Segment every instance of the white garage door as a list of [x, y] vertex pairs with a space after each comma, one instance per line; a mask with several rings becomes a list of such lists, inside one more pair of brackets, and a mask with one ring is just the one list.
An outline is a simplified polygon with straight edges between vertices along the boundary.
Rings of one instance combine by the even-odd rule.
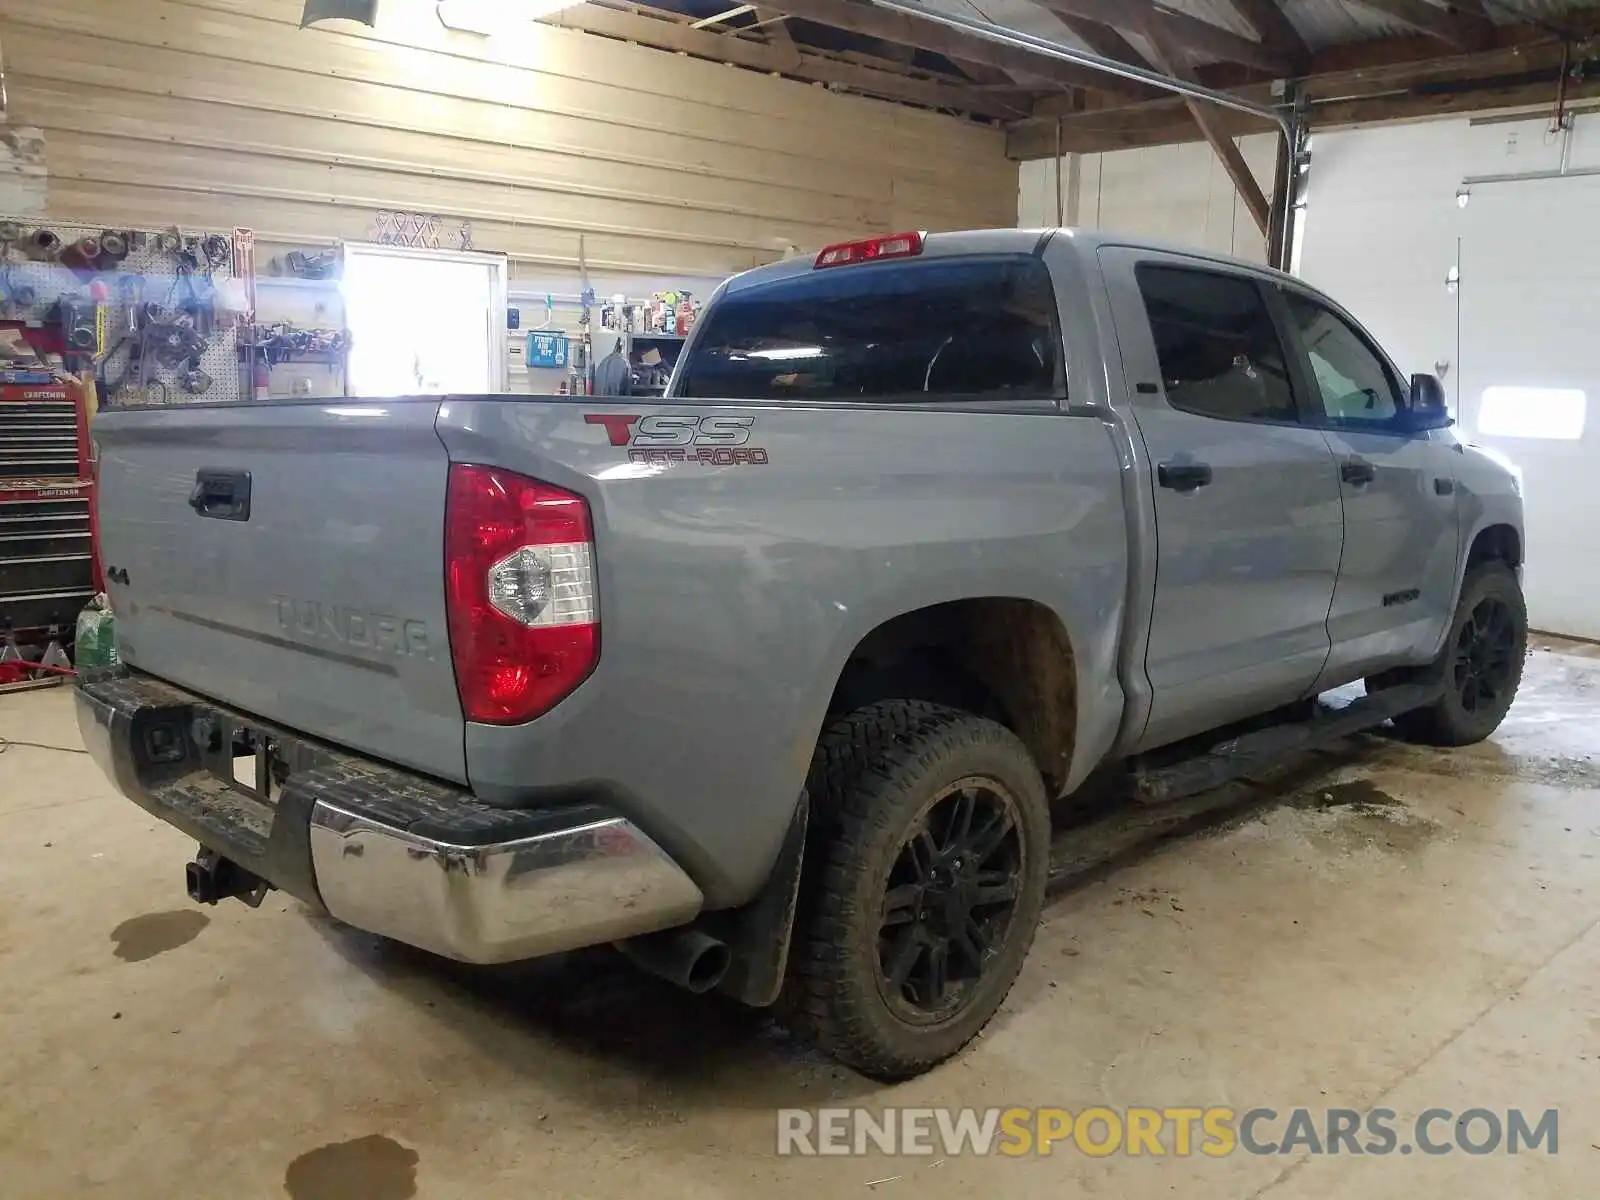
[[[1309, 281], [1325, 288], [1367, 323], [1406, 371], [1442, 371], [1465, 436], [1503, 452], [1523, 469], [1526, 504], [1526, 584], [1531, 622], [1543, 630], [1600, 639], [1600, 227], [1600, 176], [1584, 174], [1600, 168], [1600, 114], [1584, 114], [1566, 145], [1544, 118], [1492, 123], [1462, 119], [1315, 135], [1300, 270]], [[1485, 177], [1557, 171], [1566, 161], [1567, 178], [1483, 181]], [[1446, 286], [1459, 260], [1459, 286]]]
[[1526, 585], [1531, 623], [1540, 628], [1600, 639], [1600, 421], [1593, 411], [1600, 393], [1600, 176], [1474, 186], [1465, 215], [1461, 272], [1461, 416], [1466, 429], [1480, 441], [1503, 451], [1523, 468], [1527, 524]]

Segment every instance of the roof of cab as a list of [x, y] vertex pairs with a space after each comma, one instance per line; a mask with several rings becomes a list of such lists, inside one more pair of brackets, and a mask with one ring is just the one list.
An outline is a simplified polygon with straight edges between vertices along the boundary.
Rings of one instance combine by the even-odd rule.
[[[1205, 249], [1097, 230], [1047, 227], [1043, 228], [974, 230], [932, 233], [925, 235], [921, 258], [979, 254], [1029, 253], [1046, 241], [1057, 238], [1069, 239], [1082, 255], [1092, 255], [1104, 245], [1163, 251], [1257, 272], [1272, 272], [1263, 264], [1216, 253]], [[815, 270], [816, 251], [809, 251], [732, 276], [719, 290], [729, 292], [739, 291]]]

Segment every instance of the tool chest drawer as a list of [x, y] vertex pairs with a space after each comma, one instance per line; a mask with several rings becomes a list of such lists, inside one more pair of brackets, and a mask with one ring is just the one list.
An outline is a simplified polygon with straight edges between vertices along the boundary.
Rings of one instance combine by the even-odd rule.
[[0, 633], [54, 625], [72, 625], [78, 613], [94, 594], [91, 513], [92, 485], [86, 481], [12, 486], [0, 479]]

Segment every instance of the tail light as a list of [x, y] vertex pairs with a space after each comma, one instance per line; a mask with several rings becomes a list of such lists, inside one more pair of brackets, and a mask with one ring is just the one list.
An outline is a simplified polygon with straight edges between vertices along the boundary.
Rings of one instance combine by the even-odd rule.
[[499, 468], [457, 464], [450, 470], [445, 533], [447, 608], [452, 659], [464, 713], [468, 720], [498, 724], [523, 723], [546, 712], [570, 693], [593, 671], [599, 655], [599, 625], [593, 563], [593, 540], [588, 508], [582, 496]]
[[923, 252], [923, 235], [919, 232], [908, 232], [827, 246], [817, 256], [813, 267], [822, 268], [885, 259], [915, 257]]

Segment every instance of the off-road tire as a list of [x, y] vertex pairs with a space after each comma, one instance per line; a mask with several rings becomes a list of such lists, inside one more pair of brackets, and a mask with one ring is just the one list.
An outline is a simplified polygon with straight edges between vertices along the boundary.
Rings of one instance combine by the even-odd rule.
[[[922, 701], [888, 699], [830, 720], [816, 749], [808, 781], [813, 817], [782, 1011], [791, 1028], [824, 1051], [865, 1075], [885, 1082], [917, 1076], [960, 1051], [993, 1017], [1016, 980], [1037, 928], [1047, 880], [1050, 833], [1048, 805], [1039, 772], [1022, 742], [1002, 725], [966, 712]], [[1013, 802], [1020, 865], [1014, 873], [1016, 896], [999, 945], [989, 949], [964, 1006], [940, 1023], [910, 1023], [894, 1011], [885, 995], [880, 955], [885, 893], [892, 869], [942, 790], [975, 777], [998, 783]]]
[[[1392, 723], [1403, 738], [1414, 743], [1443, 747], [1458, 747], [1483, 741], [1499, 726], [1514, 699], [1521, 678], [1527, 643], [1527, 614], [1520, 584], [1513, 569], [1499, 561], [1476, 564], [1466, 575], [1451, 625], [1438, 660], [1423, 668], [1387, 672], [1367, 682], [1369, 691], [1402, 683], [1436, 681], [1444, 683], [1444, 693], [1433, 705], [1396, 716]], [[1463, 631], [1486, 600], [1503, 606], [1510, 623], [1509, 675], [1497, 691], [1494, 702], [1468, 709], [1457, 676], [1457, 658], [1462, 652]]]

